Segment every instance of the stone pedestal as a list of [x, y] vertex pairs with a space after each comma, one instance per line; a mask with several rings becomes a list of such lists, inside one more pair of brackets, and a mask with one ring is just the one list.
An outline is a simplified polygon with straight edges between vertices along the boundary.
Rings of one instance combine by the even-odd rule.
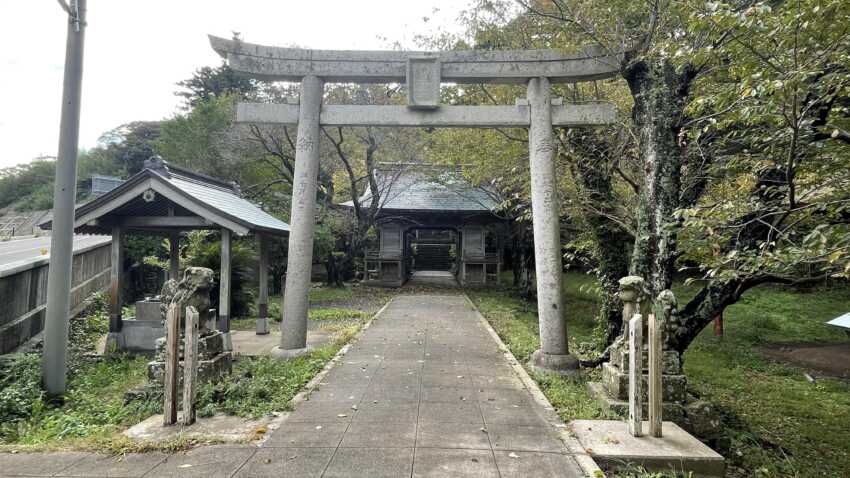
[[[629, 385], [629, 366], [628, 321], [636, 314], [640, 313], [642, 303], [645, 297], [643, 280], [638, 277], [630, 276], [621, 279], [619, 295], [624, 304], [623, 313], [624, 330], [622, 335], [615, 340], [610, 349], [610, 361], [602, 365], [602, 384], [592, 384], [590, 390], [610, 408], [620, 413], [626, 413], [628, 409]], [[664, 419], [678, 421], [685, 417], [685, 403], [687, 399], [687, 384], [679, 354], [674, 351], [666, 350], [662, 352], [662, 414]], [[643, 416], [648, 416], [648, 349], [643, 347], [643, 365], [642, 378], [643, 384], [641, 388]], [[657, 310], [668, 316], [675, 307], [674, 298], [665, 294], [659, 301], [665, 303], [671, 301], [667, 309], [662, 308]], [[644, 337], [649, 335], [644, 329]]]
[[[232, 369], [232, 354], [224, 350], [224, 335], [218, 331], [214, 331], [199, 338], [198, 347], [198, 377], [200, 381], [216, 381], [226, 374], [230, 374]], [[148, 363], [148, 377], [151, 383], [162, 386], [165, 372], [165, 338], [157, 339], [155, 360]], [[177, 376], [182, 380], [183, 374], [183, 357], [184, 343], [181, 339], [180, 346], [180, 364]]]
[[[598, 394], [602, 391], [604, 401], [613, 409], [619, 412], [628, 411], [629, 357], [628, 348], [616, 343], [611, 353], [611, 361], [603, 364], [602, 369], [602, 380], [601, 387], [593, 387], [592, 390]], [[665, 419], [676, 420], [684, 416], [684, 405], [687, 398], [686, 391], [686, 378], [682, 371], [681, 364], [678, 354], [672, 351], [664, 351], [662, 361], [662, 383], [663, 415]], [[643, 381], [642, 394], [643, 413], [648, 414], [648, 371], [645, 366], [642, 376]], [[646, 350], [644, 350], [644, 363], [648, 363]]]

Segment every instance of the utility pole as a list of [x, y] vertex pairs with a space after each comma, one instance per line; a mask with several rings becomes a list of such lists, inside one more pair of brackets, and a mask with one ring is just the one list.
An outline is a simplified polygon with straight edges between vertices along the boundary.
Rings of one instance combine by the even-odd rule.
[[66, 363], [70, 306], [71, 273], [73, 253], [73, 238], [81, 94], [86, 4], [86, 0], [70, 0], [70, 5], [60, 0], [60, 4], [68, 14], [68, 22], [59, 143], [54, 186], [52, 229], [42, 369], [42, 381], [48, 396], [64, 395], [66, 388]]

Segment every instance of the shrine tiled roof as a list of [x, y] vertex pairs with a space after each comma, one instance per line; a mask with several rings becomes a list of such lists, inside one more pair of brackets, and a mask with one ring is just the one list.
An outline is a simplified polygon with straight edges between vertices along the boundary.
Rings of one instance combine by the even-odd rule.
[[[380, 206], [382, 210], [398, 211], [469, 212], [492, 212], [497, 208], [500, 201], [497, 194], [485, 188], [473, 186], [457, 171], [431, 167], [399, 167], [380, 169], [376, 175], [380, 192]], [[361, 204], [368, 205], [373, 195], [368, 187], [360, 199]], [[353, 201], [342, 204], [353, 208]]]

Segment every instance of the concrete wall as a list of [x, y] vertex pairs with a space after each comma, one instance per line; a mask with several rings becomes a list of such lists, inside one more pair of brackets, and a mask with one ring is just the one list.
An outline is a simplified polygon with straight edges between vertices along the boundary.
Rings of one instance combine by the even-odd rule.
[[[0, 354], [8, 353], [42, 331], [44, 325], [49, 257], [46, 257], [0, 269]], [[73, 261], [72, 272], [71, 315], [75, 315], [83, 309], [85, 299], [95, 292], [106, 290], [109, 286], [110, 274], [110, 244], [106, 243], [81, 249], [76, 252]]]

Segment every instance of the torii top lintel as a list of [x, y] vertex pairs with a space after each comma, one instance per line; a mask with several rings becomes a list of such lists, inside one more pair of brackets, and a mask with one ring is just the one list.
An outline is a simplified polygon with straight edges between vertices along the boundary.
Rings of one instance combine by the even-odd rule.
[[618, 75], [622, 56], [605, 54], [599, 48], [591, 47], [577, 54], [566, 54], [552, 50], [468, 51], [415, 52], [401, 51], [316, 50], [285, 48], [253, 44], [210, 36], [211, 47], [236, 71], [258, 79], [271, 80], [299, 81], [306, 76], [317, 76], [328, 82], [350, 82], [373, 83], [405, 82], [412, 64], [422, 62], [424, 68], [436, 68], [440, 81], [459, 83], [489, 83], [520, 84], [536, 77], [547, 77], [551, 83], [570, 83], [610, 78]]

